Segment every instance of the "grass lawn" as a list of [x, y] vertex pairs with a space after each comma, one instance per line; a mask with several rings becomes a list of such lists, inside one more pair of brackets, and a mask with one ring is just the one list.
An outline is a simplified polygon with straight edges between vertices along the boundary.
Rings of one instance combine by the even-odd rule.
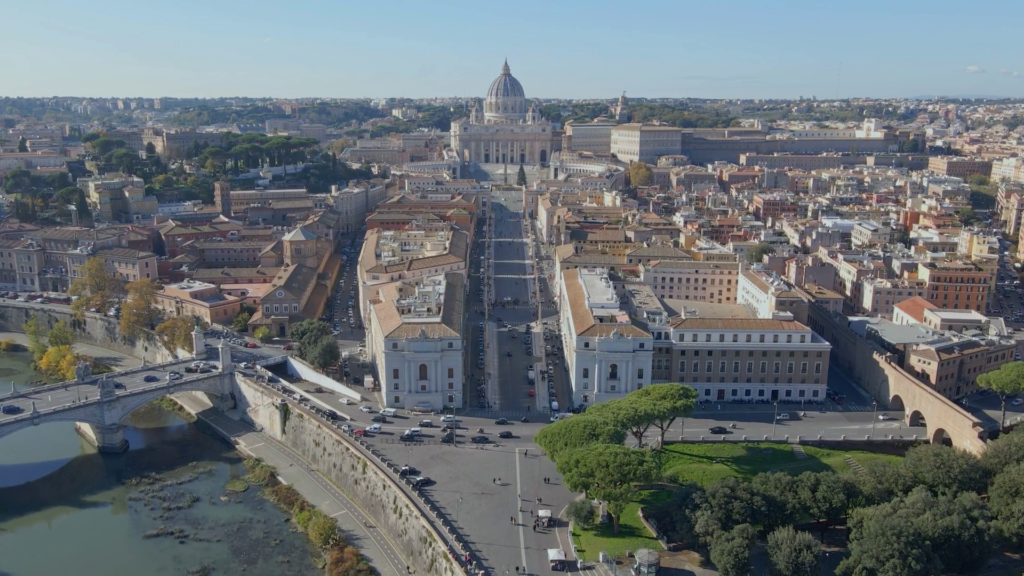
[[703, 486], [731, 476], [748, 479], [761, 472], [777, 471], [798, 474], [807, 471], [835, 470], [840, 473], [852, 472], [844, 457], [848, 454], [861, 465], [874, 460], [885, 460], [898, 461], [900, 457], [860, 451], [845, 451], [804, 446], [807, 457], [798, 461], [790, 445], [774, 443], [723, 443], [682, 443], [665, 445], [663, 471], [667, 480], [680, 484], [692, 482]]
[[599, 552], [603, 551], [614, 557], [623, 557], [627, 551], [634, 551], [641, 548], [661, 549], [658, 541], [652, 537], [639, 519], [638, 510], [640, 506], [661, 503], [670, 497], [666, 491], [643, 491], [639, 501], [631, 503], [620, 516], [619, 533], [614, 533], [612, 521], [602, 525], [598, 524], [589, 529], [574, 527], [573, 536], [579, 556], [586, 561], [597, 561]]

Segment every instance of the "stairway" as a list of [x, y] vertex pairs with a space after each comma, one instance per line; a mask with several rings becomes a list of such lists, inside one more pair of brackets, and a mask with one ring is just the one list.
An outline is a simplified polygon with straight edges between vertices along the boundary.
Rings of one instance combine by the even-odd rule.
[[807, 456], [804, 450], [800, 444], [792, 444], [792, 450], [795, 456], [799, 460], [804, 460]]
[[845, 456], [844, 459], [845, 461], [851, 468], [856, 474], [860, 474], [864, 472], [863, 467], [858, 463], [850, 456]]

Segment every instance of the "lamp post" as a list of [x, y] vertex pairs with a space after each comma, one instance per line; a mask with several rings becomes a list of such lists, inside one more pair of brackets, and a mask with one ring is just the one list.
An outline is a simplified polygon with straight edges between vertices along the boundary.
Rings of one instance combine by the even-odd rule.
[[462, 499], [461, 495], [460, 495], [456, 503], [456, 525], [458, 525], [459, 519], [459, 506], [463, 499]]
[[873, 401], [872, 423], [871, 436], [873, 439], [875, 431], [876, 414], [875, 414], [877, 407], [877, 401]]
[[774, 440], [775, 438], [778, 419], [778, 402], [776, 401], [774, 405], [775, 416], [773, 422], [773, 430], [772, 439]]

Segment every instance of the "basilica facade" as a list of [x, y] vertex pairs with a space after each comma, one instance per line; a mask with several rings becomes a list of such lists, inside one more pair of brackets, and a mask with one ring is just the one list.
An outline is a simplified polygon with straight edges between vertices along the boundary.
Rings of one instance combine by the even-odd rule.
[[553, 128], [551, 122], [541, 118], [539, 111], [533, 106], [527, 107], [524, 91], [519, 81], [511, 75], [507, 60], [502, 67], [501, 75], [492, 82], [486, 96], [482, 112], [475, 102], [469, 117], [451, 122], [451, 145], [465, 163], [547, 165], [554, 147]]

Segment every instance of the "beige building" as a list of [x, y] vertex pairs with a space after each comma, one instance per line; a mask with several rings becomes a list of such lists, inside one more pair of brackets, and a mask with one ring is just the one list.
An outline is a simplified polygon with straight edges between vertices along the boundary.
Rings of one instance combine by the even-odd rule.
[[387, 199], [386, 187], [383, 181], [376, 180], [371, 182], [365, 182], [339, 189], [334, 185], [330, 197], [333, 206], [333, 210], [339, 214], [338, 229], [340, 233], [355, 233], [365, 225], [367, 215], [372, 214], [380, 204]]
[[736, 300], [739, 274], [739, 264], [735, 262], [710, 262], [675, 260], [666, 260], [641, 264], [640, 271], [642, 281], [650, 287], [659, 298], [700, 301], [721, 304], [736, 304]]
[[955, 261], [931, 262], [921, 263], [918, 268], [918, 277], [927, 283], [927, 291], [925, 298], [938, 307], [945, 308], [975, 310], [981, 312], [986, 310], [991, 280], [988, 272], [972, 262]]
[[571, 150], [575, 152], [588, 152], [601, 155], [608, 155], [611, 151], [611, 132], [616, 124], [603, 117], [599, 117], [588, 123], [577, 123], [571, 120], [565, 124], [565, 133], [563, 150]]
[[99, 220], [111, 222], [127, 222], [138, 221], [151, 217], [158, 212], [158, 198], [145, 195], [145, 184], [142, 178], [136, 176], [121, 174], [107, 174], [107, 175], [79, 179], [77, 185], [85, 192], [87, 204]]
[[925, 281], [918, 279], [885, 279], [869, 278], [861, 281], [860, 300], [857, 304], [859, 313], [892, 319], [897, 304], [915, 297], [925, 297], [927, 290], [927, 285]]
[[222, 294], [217, 285], [193, 281], [185, 281], [179, 283], [166, 285], [156, 294], [155, 306], [164, 312], [166, 316], [186, 316], [199, 317], [208, 324], [230, 325], [234, 317], [241, 313], [241, 299], [230, 295]]
[[616, 125], [611, 131], [610, 153], [625, 162], [634, 162], [638, 161], [656, 165], [658, 157], [666, 155], [676, 155], [681, 154], [682, 138], [682, 130], [676, 127], [659, 125], [647, 125], [636, 123]]
[[930, 158], [928, 164], [928, 170], [939, 174], [961, 178], [966, 180], [973, 175], [982, 175], [987, 177], [991, 175], [992, 167], [992, 161], [961, 157], [939, 156]]

